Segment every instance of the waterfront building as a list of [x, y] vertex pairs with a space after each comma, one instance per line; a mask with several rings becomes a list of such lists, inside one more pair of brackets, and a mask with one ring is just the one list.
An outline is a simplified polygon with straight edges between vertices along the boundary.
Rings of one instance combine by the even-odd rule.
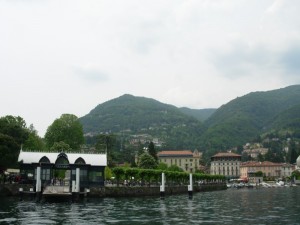
[[[41, 187], [45, 187], [48, 185], [55, 185], [56, 183], [71, 188], [77, 177], [80, 182], [78, 185], [81, 189], [97, 186], [104, 186], [104, 170], [107, 164], [107, 158], [106, 154], [84, 154], [80, 153], [50, 152], [41, 152], [25, 151], [21, 150], [18, 159], [20, 165], [21, 183], [29, 183], [33, 184], [37, 182], [37, 177], [40, 177]], [[37, 176], [37, 171], [41, 172]]]
[[247, 161], [249, 162], [245, 162], [241, 163], [240, 167], [241, 177], [248, 178], [249, 178], [249, 174], [252, 174], [257, 172], [260, 171], [262, 172], [264, 177], [270, 178], [273, 179], [290, 177], [295, 168], [295, 166], [290, 164], [284, 163], [275, 163], [267, 161], [262, 162], [252, 161]]
[[193, 173], [200, 169], [201, 165], [200, 164], [200, 160], [202, 156], [202, 153], [200, 153], [196, 150], [193, 152], [189, 150], [182, 150], [174, 151], [176, 150], [170, 151], [171, 150], [167, 151], [162, 151], [157, 154], [159, 162], [167, 164], [168, 166], [175, 165], [187, 172]]
[[240, 176], [240, 171], [241, 155], [229, 152], [221, 152], [223, 153], [218, 153], [211, 157], [211, 163], [210, 174], [215, 175], [223, 175], [227, 177], [228, 178], [239, 178]]

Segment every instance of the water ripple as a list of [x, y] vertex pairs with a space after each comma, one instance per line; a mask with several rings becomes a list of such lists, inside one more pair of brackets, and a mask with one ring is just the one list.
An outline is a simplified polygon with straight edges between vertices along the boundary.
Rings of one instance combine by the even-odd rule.
[[300, 196], [299, 187], [287, 189], [254, 189], [230, 190], [215, 192], [194, 193], [194, 197], [191, 201], [187, 195], [168, 196], [163, 201], [158, 197], [130, 198], [121, 198], [89, 199], [87, 202], [75, 204], [65, 203], [37, 203], [29, 201], [19, 201], [15, 198], [2, 198], [0, 206], [0, 224], [110, 224], [155, 224], [169, 225], [180, 224], [220, 224], [224, 225], [229, 224], [270, 224], [274, 225], [285, 224], [300, 224], [299, 212], [300, 208], [297, 201]]

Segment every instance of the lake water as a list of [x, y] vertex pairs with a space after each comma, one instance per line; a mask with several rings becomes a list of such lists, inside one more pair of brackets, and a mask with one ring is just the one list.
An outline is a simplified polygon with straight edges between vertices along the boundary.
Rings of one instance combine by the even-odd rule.
[[163, 201], [158, 197], [130, 198], [118, 198], [88, 199], [88, 201], [80, 203], [37, 203], [28, 200], [20, 201], [16, 198], [0, 197], [0, 224], [106, 224], [173, 224], [252, 224], [250, 225], [265, 224], [279, 225], [286, 224], [300, 224], [300, 187], [284, 188], [238, 189], [230, 189], [223, 191], [195, 193], [192, 200], [188, 200], [188, 195], [167, 196]]

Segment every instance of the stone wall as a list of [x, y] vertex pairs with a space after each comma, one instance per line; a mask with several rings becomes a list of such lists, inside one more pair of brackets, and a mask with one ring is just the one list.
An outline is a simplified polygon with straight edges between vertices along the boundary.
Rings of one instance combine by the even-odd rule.
[[[160, 196], [160, 187], [136, 186], [119, 186], [121, 187], [114, 186], [109, 187], [92, 187], [88, 196], [93, 197], [128, 197], [151, 196]], [[0, 184], [0, 196], [17, 196], [19, 193], [19, 188], [22, 187], [24, 191], [29, 191], [29, 189], [33, 187], [32, 185], [16, 184]], [[223, 190], [227, 188], [225, 184], [208, 184], [194, 187], [194, 192], [213, 191], [219, 190]], [[165, 196], [176, 194], [181, 194], [188, 193], [187, 186], [174, 186], [170, 187], [165, 187]]]

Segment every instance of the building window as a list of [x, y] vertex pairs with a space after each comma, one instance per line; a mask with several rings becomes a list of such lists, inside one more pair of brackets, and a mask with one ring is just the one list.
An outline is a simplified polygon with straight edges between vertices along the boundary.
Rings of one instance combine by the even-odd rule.
[[41, 174], [41, 179], [44, 180], [50, 180], [50, 169], [42, 169]]
[[75, 164], [86, 164], [83, 158], [79, 157], [75, 162]]

